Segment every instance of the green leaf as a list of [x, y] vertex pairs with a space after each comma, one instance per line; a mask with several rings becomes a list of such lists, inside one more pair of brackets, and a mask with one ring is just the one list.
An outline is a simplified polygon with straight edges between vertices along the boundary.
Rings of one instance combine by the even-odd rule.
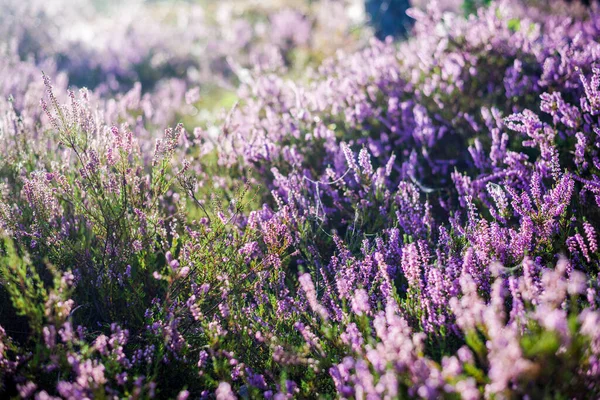
[[508, 20], [508, 29], [514, 32], [520, 31], [521, 23], [520, 19], [516, 18], [515, 18]]

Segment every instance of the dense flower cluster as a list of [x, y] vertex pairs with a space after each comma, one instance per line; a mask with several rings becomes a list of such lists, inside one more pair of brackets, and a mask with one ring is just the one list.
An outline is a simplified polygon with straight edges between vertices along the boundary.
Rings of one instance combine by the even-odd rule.
[[[443, 11], [435, 4], [408, 12], [415, 21], [412, 36], [401, 42], [372, 40], [357, 50], [349, 46], [293, 79], [300, 48], [317, 59], [327, 50], [315, 48], [325, 10], [343, 10], [342, 2], [321, 1], [303, 10], [287, 8], [267, 12], [268, 35], [260, 16], [236, 17], [231, 9], [220, 10], [222, 30], [203, 30], [201, 8], [184, 4], [182, 14], [193, 29], [181, 31], [165, 22], [165, 30], [149, 29], [141, 17], [127, 29], [111, 31], [99, 50], [71, 38], [52, 36], [63, 20], [44, 7], [34, 14], [50, 27], [41, 33], [34, 20], [12, 21], [36, 5], [9, 1], [0, 27], [0, 148], [0, 395], [39, 399], [122, 398], [418, 398], [597, 398], [600, 394], [600, 256], [597, 233], [600, 216], [600, 9], [576, 4], [528, 5], [516, 0], [496, 1], [468, 16]], [[193, 112], [206, 82], [199, 70], [237, 87], [235, 106], [209, 119]], [[329, 28], [346, 37], [349, 21]]]

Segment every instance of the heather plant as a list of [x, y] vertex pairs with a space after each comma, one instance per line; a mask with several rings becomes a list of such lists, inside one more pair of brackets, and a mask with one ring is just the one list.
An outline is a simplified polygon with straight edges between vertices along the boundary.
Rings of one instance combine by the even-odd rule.
[[[79, 46], [64, 60], [48, 45], [54, 34], [38, 35], [26, 23], [15, 33], [0, 66], [0, 392], [4, 397], [45, 399], [114, 398], [429, 398], [595, 398], [600, 396], [599, 257], [597, 231], [600, 203], [598, 154], [600, 77], [598, 66], [598, 8], [563, 4], [547, 6], [512, 1], [466, 3], [466, 15], [440, 11], [435, 4], [408, 12], [416, 20], [411, 36], [402, 42], [370, 40], [359, 49], [342, 51], [295, 76], [303, 51], [315, 45], [321, 19], [311, 13], [318, 5], [241, 14], [226, 10], [216, 18], [236, 32], [222, 49], [239, 53], [228, 61], [237, 87], [234, 105], [209, 117], [200, 114], [202, 90], [188, 66], [200, 64], [193, 50], [204, 33], [193, 30], [180, 37], [173, 25], [135, 51], [164, 54], [141, 73], [146, 57], [126, 59], [114, 72], [100, 63], [90, 88], [73, 88], [94, 69], [77, 64]], [[145, 35], [142, 21], [123, 34], [134, 42]], [[260, 36], [260, 21], [271, 23], [272, 37]], [[59, 31], [62, 21], [49, 19]]]
[[[50, 6], [38, 0], [23, 2], [3, 0], [2, 30], [0, 34], [2, 53], [13, 53], [23, 60], [31, 60], [38, 64], [52, 62], [60, 71], [66, 71], [71, 85], [86, 87], [111, 96], [128, 90], [137, 82], [147, 91], [151, 91], [162, 81], [172, 78], [209, 88], [222, 86], [229, 90], [237, 81], [236, 66], [254, 69], [277, 69], [304, 65], [307, 58], [321, 57], [334, 51], [327, 45], [351, 46], [355, 42], [348, 40], [356, 24], [346, 14], [343, 2], [316, 1], [311, 4], [286, 4], [258, 7], [243, 2], [215, 4], [195, 2], [150, 2], [126, 1], [122, 3], [83, 1], [73, 4], [60, 0]], [[337, 16], [337, 26], [324, 23], [322, 14]], [[320, 36], [327, 36], [332, 43], [326, 43]]]

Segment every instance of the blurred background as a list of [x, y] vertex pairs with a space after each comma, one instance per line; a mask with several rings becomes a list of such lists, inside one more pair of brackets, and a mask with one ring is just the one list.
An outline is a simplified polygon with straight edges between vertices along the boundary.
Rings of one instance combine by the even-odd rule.
[[[292, 74], [309, 64], [318, 62], [340, 50], [351, 50], [362, 45], [374, 35], [382, 39], [387, 36], [404, 37], [410, 29], [411, 20], [405, 12], [411, 5], [409, 0], [168, 0], [0, 0], [0, 54], [18, 56], [20, 60], [32, 62], [50, 71], [66, 71], [70, 85], [87, 87], [103, 93], [121, 91], [139, 80], [144, 90], [151, 90], [160, 79], [172, 77], [222, 88], [232, 88], [243, 69], [286, 69]], [[460, 10], [465, 3], [459, 0], [449, 0], [442, 3], [444, 9]], [[414, 7], [425, 7], [426, 0], [414, 0]]]
[[[107, 97], [128, 91], [138, 85], [140, 92], [164, 92], [167, 97], [176, 92], [185, 92], [191, 87], [197, 87], [196, 103], [202, 108], [229, 107], [234, 101], [234, 93], [239, 84], [257, 72], [273, 71], [291, 77], [308, 76], [310, 69], [340, 51], [350, 51], [363, 46], [374, 37], [383, 39], [389, 36], [401, 40], [410, 32], [412, 19], [405, 13], [409, 7], [426, 8], [431, 2], [426, 0], [128, 0], [0, 0], [0, 67], [8, 75], [19, 62], [34, 75], [42, 69], [61, 86], [87, 87], [100, 97]], [[478, 6], [488, 4], [490, 0], [446, 0], [438, 2], [440, 10], [466, 14], [474, 12]], [[17, 84], [12, 77], [3, 81], [0, 94], [8, 96]]]

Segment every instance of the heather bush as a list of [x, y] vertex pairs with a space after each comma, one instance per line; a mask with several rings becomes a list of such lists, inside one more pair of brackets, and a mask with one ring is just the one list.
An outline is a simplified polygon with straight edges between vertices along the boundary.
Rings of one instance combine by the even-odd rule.
[[[318, 46], [324, 9], [341, 10], [337, 2], [318, 2], [297, 8], [222, 11], [215, 31], [200, 25], [202, 5], [188, 4], [172, 8], [167, 15], [190, 14], [185, 34], [165, 18], [163, 31], [147, 32], [146, 17], [152, 21], [165, 4], [140, 9], [140, 19], [128, 29], [109, 32], [131, 46], [126, 52], [116, 40], [93, 48], [56, 38], [70, 20], [42, 7], [36, 17], [52, 25], [41, 33], [32, 19], [17, 23], [10, 18], [35, 5], [12, 2], [1, 29], [0, 98], [0, 390], [3, 397], [44, 399], [117, 398], [428, 398], [597, 398], [600, 394], [600, 291], [597, 227], [600, 220], [599, 138], [600, 130], [599, 8], [570, 4], [535, 4], [509, 0], [496, 2], [465, 2], [464, 14], [443, 11], [435, 4], [408, 12], [416, 23], [405, 41], [359, 39], [333, 55]], [[224, 110], [200, 112], [206, 80], [193, 72], [202, 65], [236, 91]], [[205, 61], [196, 46], [211, 42], [225, 53]], [[266, 37], [257, 26], [267, 21], [272, 30]], [[350, 25], [329, 26], [339, 32]]]

